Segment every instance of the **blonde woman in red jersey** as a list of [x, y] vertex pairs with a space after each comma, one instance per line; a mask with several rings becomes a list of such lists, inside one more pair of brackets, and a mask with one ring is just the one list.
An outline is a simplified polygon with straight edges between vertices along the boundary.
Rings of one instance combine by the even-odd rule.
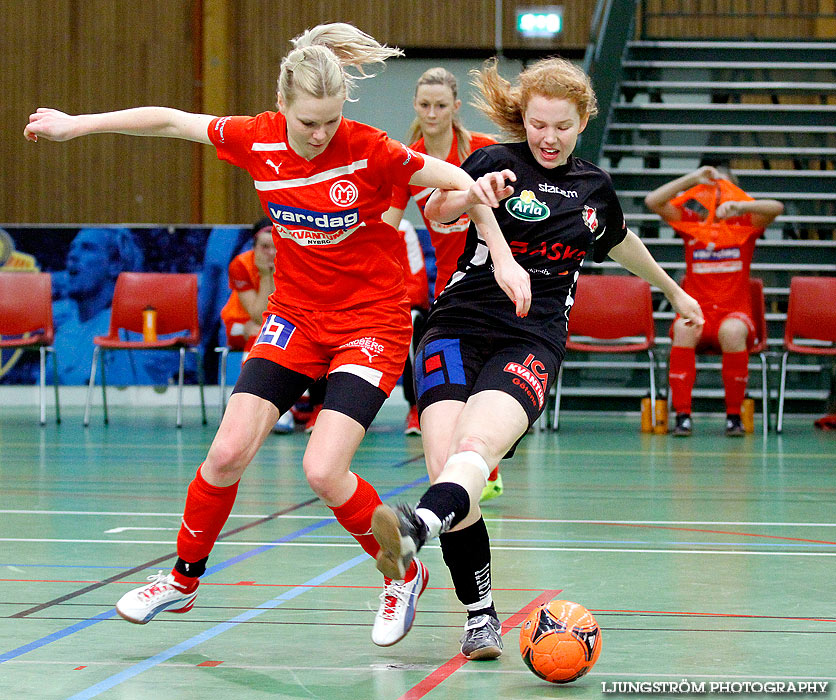
[[[462, 123], [459, 113], [461, 101], [458, 97], [457, 78], [443, 67], [433, 67], [424, 72], [417, 81], [413, 103], [416, 116], [407, 139], [412, 150], [441, 159], [458, 166], [474, 151], [484, 146], [497, 143], [491, 136], [467, 130]], [[430, 220], [424, 213], [424, 208], [433, 189], [411, 186], [394, 188], [391, 208], [383, 218], [397, 228], [411, 195], [419, 207], [436, 256], [436, 276], [433, 299], [439, 295], [456, 269], [458, 259], [463, 250], [470, 219], [466, 212], [452, 223], [442, 223]], [[488, 500], [501, 495], [503, 488], [498, 466], [491, 472], [481, 500]], [[407, 419], [407, 431], [420, 432], [417, 407], [412, 404]], [[418, 332], [424, 324], [415, 325]]]
[[[371, 514], [380, 502], [377, 491], [351, 471], [351, 461], [367, 429], [403, 369], [412, 327], [404, 295], [403, 271], [396, 251], [397, 233], [380, 218], [390, 204], [392, 184], [411, 184], [464, 193], [497, 261], [497, 279], [523, 315], [530, 304], [529, 276], [515, 263], [488, 206], [497, 204], [496, 184], [501, 178], [483, 177], [476, 183], [460, 169], [431, 157], [424, 157], [390, 139], [381, 131], [343, 118], [342, 110], [355, 78], [365, 76], [362, 67], [402, 53], [343, 23], [320, 25], [293, 40], [294, 48], [282, 61], [278, 85], [278, 110], [253, 117], [215, 117], [152, 106], [100, 114], [70, 115], [42, 108], [32, 115], [23, 135], [61, 141], [88, 134], [110, 132], [144, 136], [169, 136], [216, 146], [219, 157], [249, 171], [265, 212], [274, 221], [275, 285], [260, 333], [242, 370], [216, 437], [189, 488], [177, 544], [178, 559], [172, 571], [151, 578], [151, 583], [126, 593], [117, 603], [117, 612], [126, 620], [143, 625], [161, 611], [186, 612], [192, 607], [209, 554], [232, 508], [241, 476], [280, 415], [283, 414], [315, 379], [328, 374], [328, 395], [303, 457], [303, 468], [313, 490], [333, 511], [338, 522], [375, 558], [380, 548], [370, 533]], [[372, 640], [381, 646], [395, 643], [410, 630], [418, 597], [426, 586], [427, 569], [418, 561], [400, 581], [385, 580]], [[351, 66], [363, 76], [346, 72]]]

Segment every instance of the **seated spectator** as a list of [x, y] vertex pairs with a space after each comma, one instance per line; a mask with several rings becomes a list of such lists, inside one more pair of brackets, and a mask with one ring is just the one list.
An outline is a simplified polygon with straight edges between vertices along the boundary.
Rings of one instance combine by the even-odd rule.
[[[232, 350], [243, 351], [242, 363], [251, 349], [259, 333], [268, 304], [268, 299], [275, 289], [273, 274], [276, 249], [273, 239], [271, 220], [265, 217], [252, 226], [253, 248], [234, 257], [229, 265], [229, 286], [232, 294], [220, 313], [225, 327], [228, 347]], [[279, 418], [272, 431], [280, 434], [293, 432], [295, 426], [292, 413], [288, 411]]]
[[702, 348], [722, 352], [722, 376], [725, 392], [726, 414], [726, 436], [742, 436], [744, 432], [740, 415], [748, 379], [749, 349], [755, 340], [749, 286], [749, 272], [756, 241], [772, 221], [783, 212], [783, 204], [773, 199], [755, 200], [737, 186], [734, 176], [726, 167], [706, 165], [694, 171], [661, 186], [646, 196], [645, 205], [669, 223], [685, 241], [686, 273], [681, 287], [699, 302], [705, 318], [704, 326], [688, 325], [677, 315], [672, 328], [673, 340], [669, 363], [669, 382], [673, 408], [676, 413], [675, 436], [689, 436], [692, 431], [691, 408], [692, 392], [696, 377], [696, 352]]
[[275, 290], [273, 276], [276, 249], [272, 237], [272, 222], [265, 217], [254, 225], [252, 238], [253, 248], [236, 256], [229, 264], [229, 285], [231, 292], [229, 299], [221, 311], [221, 318], [225, 327], [228, 347], [233, 350], [249, 351], [252, 347], [261, 327], [269, 295]]

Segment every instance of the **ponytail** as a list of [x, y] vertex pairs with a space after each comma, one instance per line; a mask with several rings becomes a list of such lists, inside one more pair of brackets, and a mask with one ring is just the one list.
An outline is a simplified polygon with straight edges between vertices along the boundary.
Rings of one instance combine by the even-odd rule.
[[[344, 23], [331, 23], [317, 26], [304, 32], [290, 42], [295, 46], [282, 61], [278, 83], [278, 92], [285, 104], [291, 104], [297, 92], [301, 91], [316, 98], [343, 96], [349, 101], [355, 81], [374, 76], [364, 71], [364, 65], [372, 63], [383, 63], [387, 58], [404, 55], [400, 49], [382, 45], [373, 38], [350, 24]], [[350, 66], [354, 71], [347, 71]]]

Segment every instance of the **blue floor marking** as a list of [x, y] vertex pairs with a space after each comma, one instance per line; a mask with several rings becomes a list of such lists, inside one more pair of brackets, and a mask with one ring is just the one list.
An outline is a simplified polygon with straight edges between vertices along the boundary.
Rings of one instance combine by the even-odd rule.
[[[104, 620], [110, 619], [116, 616], [115, 608], [109, 610], [29, 643], [0, 654], [0, 664], [13, 659], [71, 635]], [[210, 575], [257, 554], [268, 550], [279, 544], [290, 541], [322, 527], [335, 523], [335, 518], [324, 518], [324, 519], [302, 529], [273, 541], [271, 544], [262, 546], [234, 557], [211, 567], [208, 567], [204, 576]], [[397, 496], [412, 488], [429, 481], [426, 475], [381, 495], [382, 500]], [[364, 553], [357, 558], [358, 562], [368, 559], [368, 555]], [[283, 596], [278, 596], [274, 601], [278, 601], [273, 607], [283, 602]], [[265, 605], [274, 602], [269, 600]], [[303, 590], [309, 590], [310, 586], [309, 586]], [[232, 623], [223, 623], [227, 625]]]
[[363, 553], [282, 594], [230, 619], [163, 651], [72, 696], [67, 700], [86, 700], [94, 697], [149, 669], [225, 632], [278, 606], [337, 576], [359, 564], [368, 560], [368, 555]]

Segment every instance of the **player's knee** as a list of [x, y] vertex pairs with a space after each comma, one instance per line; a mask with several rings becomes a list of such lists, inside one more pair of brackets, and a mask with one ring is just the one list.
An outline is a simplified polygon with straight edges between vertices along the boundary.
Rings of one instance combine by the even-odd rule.
[[217, 440], [212, 444], [202, 469], [203, 473], [211, 475], [209, 478], [215, 483], [237, 480], [243, 472], [248, 463], [246, 451], [234, 442], [223, 440]]
[[338, 485], [338, 481], [337, 477], [338, 471], [334, 469], [333, 465], [327, 463], [313, 456], [305, 455], [303, 458], [303, 470], [309, 485], [316, 495], [327, 502], [332, 502], [339, 500], [333, 492]]
[[673, 344], [682, 347], [696, 347], [701, 337], [701, 328], [688, 326], [680, 319], [675, 322], [673, 330]]
[[457, 448], [454, 453], [446, 462], [444, 466], [445, 470], [454, 466], [458, 466], [465, 464], [479, 471], [486, 480], [490, 472], [490, 468], [484, 455], [492, 455], [492, 450], [485, 440], [476, 436], [463, 438], [457, 442]]
[[737, 352], [745, 350], [748, 336], [748, 328], [743, 322], [736, 319], [732, 319], [723, 322], [718, 331], [718, 337], [722, 350], [728, 352]]

